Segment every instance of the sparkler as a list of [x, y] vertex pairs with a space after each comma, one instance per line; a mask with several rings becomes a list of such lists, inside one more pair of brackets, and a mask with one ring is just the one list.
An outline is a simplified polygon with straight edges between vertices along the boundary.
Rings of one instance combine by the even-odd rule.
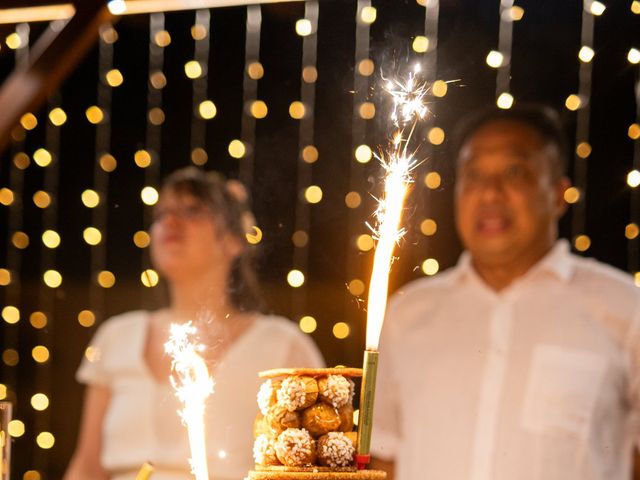
[[[412, 180], [411, 173], [417, 162], [414, 158], [415, 151], [409, 151], [408, 147], [417, 122], [427, 114], [428, 110], [424, 99], [428, 91], [426, 83], [417, 82], [413, 71], [404, 82], [397, 80], [387, 80], [385, 89], [391, 96], [393, 100], [391, 119], [396, 128], [389, 149], [377, 157], [385, 170], [384, 195], [380, 200], [375, 215], [378, 226], [372, 229], [377, 240], [368, 298], [366, 342], [363, 365], [363, 376], [361, 392], [356, 461], [359, 469], [363, 469], [370, 460], [370, 447], [378, 358], [379, 339], [385, 315], [388, 290], [388, 281], [394, 248], [404, 233], [404, 229], [400, 228], [404, 200]], [[404, 138], [404, 126], [413, 123], [408, 135]]]
[[192, 472], [196, 480], [209, 480], [206, 451], [204, 423], [205, 403], [209, 395], [213, 393], [214, 382], [209, 374], [206, 364], [198, 352], [202, 351], [203, 347], [192, 340], [196, 332], [196, 328], [189, 322], [181, 325], [175, 324], [171, 325], [169, 341], [165, 345], [165, 350], [172, 358], [172, 369], [173, 373], [170, 379], [176, 395], [183, 405], [183, 409], [178, 412], [187, 429], [191, 453], [190, 463]]

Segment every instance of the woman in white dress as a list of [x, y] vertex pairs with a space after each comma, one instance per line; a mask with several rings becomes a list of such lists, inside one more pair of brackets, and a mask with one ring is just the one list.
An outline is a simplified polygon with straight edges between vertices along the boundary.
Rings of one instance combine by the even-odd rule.
[[195, 321], [202, 342], [208, 347], [204, 355], [215, 381], [215, 392], [209, 399], [206, 410], [206, 427], [208, 462], [211, 477], [217, 480], [241, 480], [252, 465], [252, 423], [257, 412], [256, 393], [261, 382], [256, 375], [259, 370], [278, 367], [323, 367], [322, 357], [311, 339], [300, 332], [293, 323], [281, 317], [260, 314], [249, 258], [251, 248], [244, 235], [252, 222], [245, 191], [239, 182], [225, 180], [217, 174], [190, 167], [173, 173], [166, 181], [155, 209], [151, 233], [151, 255], [154, 264], [168, 284], [170, 301], [167, 308], [151, 312], [134, 311], [109, 319], [100, 326], [77, 373], [78, 380], [87, 386], [78, 444], [63, 480], [133, 480], [143, 462], [150, 461], [155, 465], [153, 480], [191, 480], [188, 460], [190, 456], [187, 433], [176, 412], [180, 407], [169, 382], [171, 362], [164, 352], [170, 324]]

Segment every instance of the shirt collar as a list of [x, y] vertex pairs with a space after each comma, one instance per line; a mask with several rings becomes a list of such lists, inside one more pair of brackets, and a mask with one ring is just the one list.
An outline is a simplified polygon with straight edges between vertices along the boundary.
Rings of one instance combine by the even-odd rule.
[[[574, 270], [574, 266], [568, 241], [564, 239], [559, 239], [545, 256], [526, 273], [525, 277], [541, 273], [549, 273], [566, 282], [571, 278]], [[471, 254], [465, 250], [461, 255], [455, 269], [454, 280], [457, 281], [466, 278], [479, 278], [471, 262]]]

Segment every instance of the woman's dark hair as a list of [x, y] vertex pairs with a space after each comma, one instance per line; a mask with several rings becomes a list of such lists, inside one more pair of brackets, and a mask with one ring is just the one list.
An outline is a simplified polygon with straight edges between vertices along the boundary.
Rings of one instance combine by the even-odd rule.
[[248, 244], [246, 235], [256, 223], [248, 204], [248, 193], [242, 184], [236, 180], [228, 180], [221, 174], [211, 171], [207, 172], [196, 167], [190, 166], [175, 171], [165, 178], [163, 183], [162, 190], [169, 190], [178, 194], [186, 194], [192, 196], [211, 209], [215, 220], [229, 233], [235, 236], [244, 243], [245, 247], [232, 264], [230, 275], [227, 283], [228, 293], [233, 304], [238, 309], [248, 311], [259, 311], [263, 309], [263, 302], [254, 266], [255, 247]]
[[557, 178], [562, 177], [566, 172], [568, 160], [568, 142], [558, 115], [556, 111], [549, 107], [533, 104], [519, 104], [510, 109], [500, 109], [494, 106], [482, 109], [466, 116], [460, 121], [454, 132], [452, 146], [453, 158], [457, 158], [465, 142], [478, 130], [487, 124], [504, 121], [521, 123], [533, 129], [547, 142], [556, 147], [558, 155], [552, 159], [552, 173]]

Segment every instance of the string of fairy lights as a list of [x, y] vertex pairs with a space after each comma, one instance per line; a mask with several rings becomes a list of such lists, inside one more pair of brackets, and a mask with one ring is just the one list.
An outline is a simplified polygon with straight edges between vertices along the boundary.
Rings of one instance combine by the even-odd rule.
[[[288, 283], [295, 288], [292, 297], [292, 310], [294, 318], [299, 320], [300, 328], [307, 333], [312, 333], [316, 328], [315, 318], [309, 315], [305, 315], [308, 302], [308, 289], [302, 287], [308, 274], [309, 260], [309, 238], [311, 206], [320, 202], [323, 197], [323, 189], [318, 185], [312, 184], [312, 165], [319, 159], [319, 153], [314, 144], [315, 92], [318, 73], [316, 65], [317, 55], [317, 35], [319, 11], [319, 3], [315, 0], [305, 2], [304, 17], [296, 22], [296, 33], [302, 37], [302, 61], [299, 103], [303, 111], [299, 120], [298, 153], [296, 188], [299, 193], [296, 207], [292, 242], [294, 247], [293, 256], [293, 268], [287, 275]], [[293, 114], [298, 107], [297, 104], [292, 103], [289, 108]]]
[[[59, 175], [62, 128], [68, 121], [59, 93], [48, 100], [46, 120], [28, 112], [12, 134], [11, 163], [6, 186], [0, 187], [0, 204], [7, 209], [7, 255], [0, 271], [0, 286], [3, 293], [2, 383], [0, 387], [0, 400], [7, 399], [19, 405], [9, 431], [13, 438], [26, 437], [34, 448], [29, 471], [19, 473], [26, 480], [38, 480], [47, 469], [57, 433], [51, 430], [52, 360], [55, 319], [60, 309], [56, 295], [64, 280], [58, 249], [68, 238], [60, 232]], [[120, 37], [113, 25], [103, 25], [99, 35], [97, 100], [84, 111], [87, 122], [95, 126], [95, 161], [92, 184], [83, 191], [80, 199], [90, 219], [81, 234], [90, 251], [90, 292], [86, 308], [77, 314], [78, 325], [85, 328], [95, 327], [103, 318], [107, 290], [117, 283], [108, 261], [108, 196], [119, 161], [114, 157], [111, 127], [113, 90], [124, 84], [125, 77], [114, 61], [114, 46]], [[371, 212], [363, 208], [373, 153], [366, 137], [377, 110], [370, 97], [371, 77], [380, 69], [371, 58], [370, 45], [371, 26], [379, 15], [371, 0], [357, 0], [356, 18], [351, 144], [353, 156], [348, 163], [349, 189], [344, 198], [349, 218], [349, 256], [345, 280], [351, 297], [345, 320], [331, 325], [334, 338], [347, 339], [360, 323], [352, 307], [365, 292], [365, 272], [375, 242], [364, 225]], [[285, 280], [291, 288], [292, 310], [302, 332], [313, 333], [319, 322], [307, 312], [312, 206], [322, 201], [327, 192], [313, 182], [315, 169], [322, 164], [316, 143], [315, 104], [318, 73], [318, 38], [319, 0], [305, 2], [304, 17], [297, 21], [294, 28], [302, 40], [300, 96], [289, 103], [289, 115], [299, 122], [296, 185], [298, 196], [295, 211], [292, 267]], [[158, 199], [164, 121], [164, 90], [166, 86], [165, 50], [173, 42], [165, 24], [168, 13], [149, 14], [148, 75], [144, 140], [132, 160], [145, 173], [140, 195], [143, 210], [142, 227], [133, 233], [133, 242], [141, 254], [140, 282], [144, 293], [158, 284], [158, 275], [150, 266], [147, 251], [152, 208]], [[591, 241], [585, 233], [587, 161], [591, 153], [589, 130], [594, 21], [606, 8], [599, 1], [585, 0], [582, 25], [578, 92], [567, 97], [565, 108], [577, 112], [576, 145], [574, 163], [575, 185], [564, 194], [567, 202], [573, 205], [573, 237], [575, 250], [587, 251]], [[267, 101], [258, 97], [258, 85], [265, 73], [260, 58], [263, 11], [257, 4], [246, 7], [245, 67], [243, 74], [243, 112], [240, 136], [228, 142], [228, 155], [238, 160], [239, 177], [252, 191], [255, 183], [254, 172], [257, 121], [268, 117]], [[197, 10], [190, 33], [194, 43], [193, 57], [185, 60], [184, 75], [192, 81], [192, 106], [190, 148], [191, 163], [198, 166], [208, 165], [207, 128], [218, 113], [214, 100], [216, 92], [209, 92], [209, 58], [211, 46], [211, 10]], [[420, 205], [416, 225], [424, 236], [414, 249], [424, 275], [435, 275], [441, 268], [428, 240], [439, 231], [432, 207], [434, 193], [442, 186], [441, 174], [432, 166], [447, 135], [435, 115], [424, 126], [422, 154], [427, 158], [418, 175]], [[424, 10], [424, 31], [408, 40], [423, 70], [422, 77], [431, 84], [432, 110], [437, 111], [437, 99], [445, 97], [450, 84], [438, 77], [438, 21], [440, 5], [439, 0], [415, 0]], [[496, 105], [509, 109], [515, 101], [510, 88], [513, 23], [522, 19], [525, 11], [511, 0], [501, 0], [498, 46], [486, 56], [486, 63], [496, 70]], [[630, 219], [624, 230], [628, 243], [628, 269], [634, 273], [640, 271], [640, 197], [637, 188], [640, 184], [640, 75], [636, 67], [635, 93], [636, 115], [626, 132], [633, 145], [633, 163], [626, 179], [630, 189]], [[36, 244], [27, 233], [25, 206], [30, 201], [41, 211], [42, 227], [37, 300], [31, 311], [25, 311], [24, 251]], [[30, 27], [21, 23], [4, 41], [15, 53], [16, 65], [28, 59]], [[31, 380], [21, 380], [18, 368], [27, 368], [25, 359], [20, 357], [25, 337], [32, 343], [28, 346], [36, 372]], [[24, 191], [25, 177], [37, 168], [42, 170], [42, 186], [33, 194]], [[44, 143], [28, 154], [26, 141], [38, 125], [45, 128]], [[640, 64], [640, 51], [633, 46], [626, 56], [631, 65]], [[256, 225], [252, 234], [247, 237], [250, 243], [260, 243], [263, 233]], [[640, 0], [631, 1], [631, 14], [640, 15]]]

